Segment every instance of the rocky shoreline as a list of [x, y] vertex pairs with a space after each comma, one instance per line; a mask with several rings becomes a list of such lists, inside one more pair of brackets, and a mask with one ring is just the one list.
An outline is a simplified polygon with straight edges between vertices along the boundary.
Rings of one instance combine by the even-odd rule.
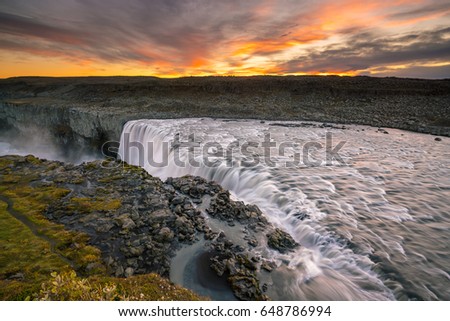
[[[31, 156], [5, 156], [0, 158], [4, 166], [0, 175], [1, 183], [12, 185], [28, 176], [27, 186], [33, 190], [54, 189], [62, 192], [46, 206], [43, 215], [52, 222], [63, 225], [66, 230], [82, 233], [88, 236], [87, 244], [100, 250], [101, 260], [91, 262], [82, 266], [74, 266], [78, 273], [88, 274], [94, 271], [103, 271], [107, 275], [118, 277], [130, 277], [134, 275], [155, 273], [168, 278], [171, 267], [171, 259], [181, 247], [191, 245], [201, 240], [205, 241], [204, 252], [208, 255], [210, 268], [220, 277], [225, 277], [234, 296], [242, 300], [264, 300], [269, 299], [264, 293], [268, 284], [260, 284], [259, 273], [267, 273], [276, 268], [276, 264], [269, 259], [251, 252], [260, 241], [274, 250], [284, 253], [300, 246], [287, 233], [271, 225], [257, 207], [231, 200], [229, 192], [223, 189], [217, 184], [198, 177], [187, 176], [179, 178], [170, 178], [163, 182], [158, 178], [153, 177], [140, 168], [116, 161], [98, 161], [76, 165], [38, 159]], [[212, 219], [233, 227], [244, 228], [245, 243], [233, 239], [209, 223]]]
[[261, 77], [194, 77], [174, 79], [160, 79], [152, 77], [97, 77], [63, 78], [23, 77], [0, 80], [0, 135], [10, 130], [13, 135], [28, 133], [32, 135], [36, 130], [45, 131], [67, 152], [77, 153], [81, 150], [98, 151], [105, 141], [118, 141], [123, 126], [128, 120], [148, 118], [175, 118], [198, 117], [245, 119], [253, 118], [272, 121], [283, 120], [296, 120], [346, 124], [357, 124], [388, 128], [395, 128], [450, 137], [450, 79], [430, 80], [389, 78], [318, 76], [284, 77]]

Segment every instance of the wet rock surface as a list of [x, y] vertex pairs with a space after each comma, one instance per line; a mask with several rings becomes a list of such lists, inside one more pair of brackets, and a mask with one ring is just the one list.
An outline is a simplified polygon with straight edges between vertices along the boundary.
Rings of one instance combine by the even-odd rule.
[[268, 241], [268, 246], [280, 252], [281, 253], [285, 253], [293, 250], [300, 245], [287, 233], [279, 229], [274, 229], [276, 230], [272, 232], [268, 234], [267, 233]]
[[216, 220], [226, 223], [228, 226], [242, 228], [242, 233], [245, 243], [237, 244], [236, 240], [232, 240], [223, 232], [212, 231], [206, 219], [203, 230], [205, 239], [209, 241], [205, 249], [210, 255], [210, 266], [219, 277], [226, 276], [233, 292], [238, 299], [245, 300], [267, 300], [268, 298], [263, 292], [264, 284], [260, 284], [258, 276], [262, 269], [268, 273], [275, 267], [274, 263], [271, 269], [267, 268], [270, 264], [266, 262], [261, 262], [261, 258], [252, 253], [253, 248], [258, 245], [258, 238], [265, 237], [263, 231], [278, 231], [267, 220], [257, 206], [231, 200], [229, 191], [225, 190], [217, 183], [208, 181], [200, 177], [185, 176], [180, 178], [168, 178], [166, 182], [185, 197], [204, 198], [198, 208], [203, 208], [202, 213], [211, 220]]
[[[163, 276], [169, 276], [172, 256], [183, 246], [188, 246], [201, 240], [206, 242], [204, 251], [209, 253], [209, 266], [219, 276], [226, 277], [232, 291], [237, 298], [243, 300], [264, 300], [269, 298], [262, 291], [268, 287], [259, 282], [260, 271], [269, 272], [276, 268], [275, 264], [252, 253], [252, 249], [261, 241], [283, 253], [299, 245], [288, 234], [272, 226], [256, 206], [231, 200], [229, 192], [216, 183], [207, 181], [202, 178], [189, 176], [168, 179], [164, 182], [139, 168], [115, 161], [98, 161], [76, 165], [67, 164], [56, 161], [39, 160], [33, 157], [5, 156], [0, 158], [12, 163], [6, 171], [32, 177], [30, 184], [35, 189], [51, 186], [67, 189], [68, 193], [50, 204], [44, 211], [46, 218], [64, 225], [66, 229], [82, 232], [89, 236], [89, 243], [101, 250], [103, 261], [109, 274], [120, 277], [129, 277], [136, 274], [155, 272]], [[242, 230], [243, 240], [233, 239], [214, 225], [214, 222]], [[96, 269], [95, 265], [87, 268]]]

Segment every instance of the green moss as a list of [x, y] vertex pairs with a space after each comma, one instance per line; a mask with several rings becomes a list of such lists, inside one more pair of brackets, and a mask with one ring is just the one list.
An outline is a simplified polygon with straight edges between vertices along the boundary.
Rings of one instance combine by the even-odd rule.
[[84, 168], [85, 167], [88, 170], [92, 170], [98, 168], [98, 164], [94, 162], [92, 162], [85, 164]]
[[40, 287], [40, 283], [46, 280], [52, 271], [59, 271], [69, 268], [68, 264], [61, 260], [60, 257], [51, 251], [49, 243], [34, 235], [24, 224], [17, 220], [8, 213], [6, 203], [0, 201], [0, 299], [5, 300], [18, 300], [23, 299], [31, 293]]
[[38, 165], [42, 163], [42, 161], [38, 158], [34, 157], [36, 156], [31, 155], [27, 155], [25, 158], [25, 160], [29, 163], [36, 165]]
[[36, 188], [26, 185], [20, 185], [14, 188], [10, 188], [2, 193], [14, 201], [14, 209], [26, 215], [29, 220], [36, 224], [42, 224], [42, 228], [47, 228], [55, 224], [47, 220], [42, 214], [49, 204], [62, 198], [69, 194], [71, 190], [56, 187], [54, 186], [45, 186]]
[[58, 163], [52, 163], [47, 166], [47, 170], [51, 171], [54, 170], [60, 166]]
[[[105, 274], [105, 268], [101, 262], [101, 253], [98, 248], [88, 245], [89, 237], [83, 233], [65, 230], [63, 225], [57, 224], [46, 219], [43, 213], [49, 205], [65, 197], [71, 190], [50, 186], [32, 187], [26, 184], [18, 175], [13, 188], [3, 189], [2, 194], [12, 200], [14, 210], [23, 214], [29, 222], [35, 226], [38, 233], [52, 240], [56, 245], [52, 252], [51, 246], [46, 240], [36, 235], [24, 224], [18, 221], [7, 212], [5, 203], [1, 203], [0, 230], [0, 299], [7, 300], [22, 300], [39, 289], [41, 283], [47, 279], [52, 271], [61, 271], [70, 268], [68, 261], [72, 262], [73, 266], [82, 274]], [[19, 279], [9, 278], [18, 273], [25, 276]], [[4, 175], [1, 179], [3, 184]]]
[[149, 300], [147, 301], [168, 300], [206, 300], [190, 291], [175, 285], [169, 281], [155, 274], [150, 274], [135, 276], [126, 279], [110, 277], [100, 277], [80, 278], [73, 272], [53, 273], [51, 280], [43, 283], [41, 291], [33, 297], [39, 300], [77, 300], [81, 301], [116, 300]]
[[[44, 184], [33, 187], [29, 185], [29, 176], [21, 172], [12, 172], [6, 175], [0, 175], [0, 192], [5, 196], [12, 200], [14, 209], [25, 216], [30, 223], [35, 225], [37, 232], [53, 240], [56, 245], [56, 249], [63, 256], [72, 261], [79, 271], [83, 273], [103, 273], [105, 269], [101, 263], [101, 254], [99, 249], [88, 245], [89, 238], [86, 234], [78, 232], [65, 230], [63, 225], [49, 221], [43, 214], [48, 206], [63, 199], [71, 192], [69, 189], [61, 188], [53, 184]], [[106, 211], [116, 209], [121, 206], [120, 200], [107, 200], [95, 198], [84, 202], [81, 198], [70, 203], [73, 208], [84, 208], [90, 211]], [[31, 156], [26, 158], [28, 162], [39, 164], [41, 161]], [[0, 159], [6, 163], [11, 164], [8, 159]], [[88, 266], [93, 267], [86, 271]]]
[[97, 211], [107, 212], [108, 211], [113, 211], [118, 209], [122, 206], [121, 200], [117, 199], [106, 199], [102, 197], [95, 197], [91, 198], [87, 197], [75, 197], [70, 200], [70, 204], [68, 206], [68, 210], [73, 211], [77, 211], [81, 213], [89, 213]]
[[[169, 281], [154, 274], [136, 276], [126, 279], [106, 277], [106, 269], [102, 264], [100, 250], [88, 244], [89, 236], [83, 233], [65, 230], [63, 225], [49, 221], [44, 214], [48, 207], [57, 204], [63, 204], [68, 212], [76, 210], [85, 213], [114, 211], [122, 206], [120, 199], [111, 199], [109, 190], [103, 188], [103, 195], [99, 196], [100, 189], [95, 197], [68, 197], [71, 190], [59, 187], [54, 183], [40, 182], [38, 173], [31, 168], [39, 167], [44, 172], [55, 170], [61, 165], [54, 163], [46, 163], [32, 156], [23, 157], [0, 157], [0, 194], [12, 201], [13, 208], [23, 219], [23, 223], [12, 216], [4, 202], [0, 202], [0, 300], [23, 300], [31, 298], [61, 300], [196, 300], [203, 299], [186, 289], [173, 285]], [[126, 166], [129, 171], [143, 175], [147, 175], [144, 171], [134, 166]], [[120, 179], [121, 174], [103, 179], [106, 181]], [[84, 183], [84, 177], [73, 177], [74, 182]], [[94, 169], [98, 167], [96, 163], [86, 164], [87, 169]]]
[[73, 177], [69, 178], [63, 177], [57, 177], [53, 179], [53, 182], [56, 183], [60, 184], [61, 183], [77, 184], [81, 184], [85, 181], [83, 177]]
[[5, 184], [3, 187], [2, 185], [2, 189], [7, 189], [7, 187], [6, 185], [13, 184], [15, 184], [19, 182], [20, 181], [20, 177], [17, 177], [16, 175], [8, 173], [5, 172], [2, 176], [2, 183]]
[[103, 183], [108, 183], [112, 182], [116, 180], [122, 179], [124, 178], [123, 175], [119, 174], [117, 175], [111, 176], [107, 176], [103, 178], [98, 179], [98, 182]]
[[8, 167], [9, 167], [15, 163], [11, 160], [6, 158], [0, 158], [0, 169], [2, 169], [2, 170]]
[[85, 179], [84, 181], [84, 178], [80, 177], [79, 178], [75, 178], [70, 181], [70, 183], [74, 184], [78, 184], [76, 185], [84, 183]]
[[109, 195], [111, 194], [111, 190], [106, 188], [101, 187], [97, 187], [95, 191], [95, 194], [98, 195]]
[[[4, 157], [0, 157], [0, 191], [9, 189], [11, 185], [15, 186], [18, 184], [28, 184], [28, 183], [39, 179], [39, 174], [28, 171], [25, 171], [18, 173], [13, 170], [15, 165], [16, 165], [14, 161]], [[1, 166], [4, 165], [4, 167]]]
[[140, 174], [144, 174], [149, 175], [143, 168], [133, 165], [131, 165], [125, 162], [123, 162], [122, 165], [123, 169], [132, 172]]
[[[49, 205], [65, 197], [71, 190], [59, 188], [54, 186], [47, 186], [36, 188], [31, 187], [27, 185], [20, 185], [15, 188], [10, 188], [2, 193], [13, 201], [15, 210], [23, 214], [30, 222], [36, 226], [38, 232], [56, 242], [56, 248], [62, 256], [73, 262], [73, 263], [81, 273], [102, 273], [105, 269], [101, 263], [101, 253], [98, 249], [88, 245], [89, 238], [86, 234], [79, 232], [65, 230], [64, 226], [50, 221], [43, 215], [44, 212]], [[97, 268], [87, 271], [87, 266], [93, 263]]]
[[110, 280], [117, 282], [119, 292], [132, 300], [150, 300], [155, 301], [159, 300], [170, 301], [181, 301], [186, 300], [190, 301], [207, 300], [207, 298], [198, 296], [198, 295], [184, 288], [175, 285], [168, 280], [156, 274], [149, 274], [145, 275], [137, 275], [130, 278]]

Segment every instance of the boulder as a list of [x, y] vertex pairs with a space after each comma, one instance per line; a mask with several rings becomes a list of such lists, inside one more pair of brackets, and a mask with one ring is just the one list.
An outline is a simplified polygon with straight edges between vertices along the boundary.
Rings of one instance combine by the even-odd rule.
[[272, 232], [268, 234], [267, 233], [268, 241], [268, 245], [269, 247], [278, 251], [281, 253], [286, 253], [292, 251], [300, 245], [287, 233], [277, 228]]

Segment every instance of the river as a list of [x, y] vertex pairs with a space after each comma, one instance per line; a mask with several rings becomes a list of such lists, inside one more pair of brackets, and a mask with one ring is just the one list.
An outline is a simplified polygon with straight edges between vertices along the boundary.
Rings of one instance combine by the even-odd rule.
[[164, 179], [171, 176], [196, 175], [216, 181], [242, 201], [258, 205], [270, 221], [291, 234], [301, 247], [293, 253], [282, 255], [261, 246], [255, 249], [279, 262], [279, 268], [264, 277], [264, 281], [269, 285], [267, 294], [274, 300], [450, 300], [450, 138], [444, 137], [437, 141], [434, 136], [392, 129], [382, 129], [357, 125], [324, 125], [315, 123], [259, 121], [253, 120], [172, 119], [168, 120], [142, 120], [130, 121], [124, 126], [119, 153], [122, 159], [132, 164], [142, 166], [151, 174]]

